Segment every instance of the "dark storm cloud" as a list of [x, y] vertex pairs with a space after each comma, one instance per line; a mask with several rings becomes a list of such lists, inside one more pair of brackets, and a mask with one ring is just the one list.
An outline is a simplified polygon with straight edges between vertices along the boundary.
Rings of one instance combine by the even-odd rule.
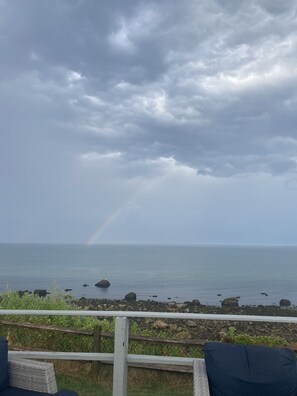
[[[127, 160], [139, 157], [151, 158], [171, 156], [196, 168], [211, 168], [213, 174], [222, 175], [227, 164], [234, 174], [258, 168], [248, 161], [257, 154], [259, 168], [274, 173], [278, 155], [277, 147], [267, 156], [267, 145], [270, 139], [279, 136], [295, 137], [296, 116], [294, 110], [296, 99], [296, 5], [292, 0], [273, 5], [266, 1], [150, 2], [44, 1], [32, 1], [26, 2], [14, 1], [2, 2], [1, 35], [1, 80], [9, 83], [11, 98], [15, 89], [18, 101], [18, 89], [28, 90], [27, 106], [39, 106], [41, 97], [44, 102], [44, 111], [49, 121], [65, 130], [72, 130], [81, 148], [101, 152], [118, 151], [125, 152]], [[295, 171], [292, 160], [288, 159], [288, 167], [281, 165], [277, 172]]]

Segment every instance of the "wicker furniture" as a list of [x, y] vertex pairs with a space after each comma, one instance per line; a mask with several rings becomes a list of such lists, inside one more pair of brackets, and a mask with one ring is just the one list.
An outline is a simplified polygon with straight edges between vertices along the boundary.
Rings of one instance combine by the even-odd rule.
[[0, 396], [44, 396], [48, 395], [65, 396], [78, 396], [76, 392], [65, 390], [57, 391], [57, 387], [53, 365], [52, 363], [48, 363], [17, 358], [18, 357], [8, 357], [8, 343], [6, 338], [1, 336], [0, 339]]
[[[15, 358], [9, 358], [8, 362], [9, 368], [9, 386], [15, 388], [28, 390], [37, 392], [41, 392], [47, 394], [53, 394], [58, 396], [67, 395], [78, 395], [74, 392], [70, 391], [63, 391], [57, 392], [57, 387], [55, 375], [53, 365], [52, 363], [48, 363], [24, 359], [20, 359], [13, 357]], [[1, 396], [4, 391], [0, 391]], [[17, 392], [15, 389], [16, 394], [17, 396]]]
[[194, 387], [194, 396], [210, 396], [208, 379], [206, 371], [205, 360], [203, 359], [194, 359], [193, 371]]

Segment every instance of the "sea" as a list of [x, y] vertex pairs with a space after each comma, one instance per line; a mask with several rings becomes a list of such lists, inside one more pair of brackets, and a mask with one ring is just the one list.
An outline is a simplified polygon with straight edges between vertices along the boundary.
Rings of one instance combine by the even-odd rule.
[[[0, 244], [0, 291], [11, 290], [25, 290], [46, 289], [50, 292], [57, 290], [63, 293], [70, 293], [76, 298], [123, 299], [128, 292], [136, 292], [137, 299], [146, 300], [185, 302], [197, 299], [203, 304], [219, 305], [225, 297], [239, 297], [239, 305], [278, 305], [281, 298], [290, 299], [292, 305], [297, 305], [297, 247], [273, 246], [238, 246], [162, 245], [93, 245], [57, 244]], [[111, 285], [106, 289], [99, 288], [94, 285], [102, 279], [108, 279]], [[65, 288], [72, 291], [65, 292]]]

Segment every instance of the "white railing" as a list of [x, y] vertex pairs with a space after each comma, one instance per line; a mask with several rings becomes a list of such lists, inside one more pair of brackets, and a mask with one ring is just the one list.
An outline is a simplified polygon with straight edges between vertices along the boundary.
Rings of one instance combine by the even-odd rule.
[[63, 360], [84, 360], [109, 362], [113, 363], [114, 368], [113, 375], [113, 396], [127, 396], [127, 368], [128, 364], [137, 363], [153, 364], [180, 365], [193, 367], [193, 358], [128, 354], [129, 330], [129, 318], [148, 318], [206, 320], [231, 321], [265, 322], [284, 323], [297, 323], [297, 317], [280, 317], [245, 315], [200, 314], [182, 313], [150, 312], [118, 311], [77, 311], [43, 310], [0, 310], [0, 315], [17, 315], [56, 316], [84, 316], [107, 317], [116, 317], [115, 327], [114, 353], [94, 353], [72, 352], [11, 351], [9, 353], [13, 355], [21, 356], [25, 358], [52, 359]]

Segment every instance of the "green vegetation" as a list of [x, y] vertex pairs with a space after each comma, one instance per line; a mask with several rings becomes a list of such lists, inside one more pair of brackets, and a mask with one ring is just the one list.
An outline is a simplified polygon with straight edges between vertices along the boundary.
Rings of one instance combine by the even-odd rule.
[[[81, 316], [40, 316], [28, 315], [24, 316], [8, 315], [3, 315], [0, 320], [8, 320], [17, 324], [27, 323], [41, 325], [42, 328], [26, 328], [10, 325], [1, 325], [0, 330], [0, 334], [7, 336], [11, 345], [22, 347], [36, 348], [60, 351], [77, 351], [88, 352], [93, 351], [93, 336], [85, 336], [78, 334], [66, 334], [60, 331], [52, 331], [43, 326], [53, 326], [59, 328], [70, 328], [80, 330], [93, 330], [98, 326], [109, 331], [113, 328], [113, 323], [105, 319], [99, 321], [97, 318]], [[27, 293], [20, 297], [18, 293], [14, 291], [1, 293], [0, 309], [50, 310], [78, 310], [79, 308], [73, 304], [71, 300], [56, 292], [52, 294], [42, 298], [36, 295]]]
[[[35, 329], [30, 328], [21, 328], [3, 324], [0, 328], [0, 334], [8, 336], [11, 344], [17, 346], [45, 349], [60, 351], [75, 351], [90, 352], [94, 350], [93, 338], [91, 335], [73, 334], [66, 334], [62, 332], [39, 328]], [[80, 310], [71, 297], [55, 292], [45, 297], [40, 297], [33, 294], [25, 293], [21, 298], [17, 291], [9, 291], [1, 294], [0, 309], [65, 310]], [[114, 327], [114, 321], [105, 319], [100, 320], [94, 317], [80, 316], [40, 316], [28, 315], [24, 316], [6, 315], [1, 318], [18, 323], [28, 323], [45, 326], [54, 326], [60, 328], [70, 328], [80, 330], [93, 330], [99, 326], [102, 332], [108, 332], [113, 333]], [[186, 347], [182, 345], [174, 345], [157, 342], [155, 343], [138, 340], [131, 340], [129, 344], [129, 352], [140, 354], [158, 355], [200, 357], [201, 353], [200, 349], [196, 347]], [[165, 330], [146, 329], [140, 328], [139, 324], [135, 321], [131, 320], [130, 327], [130, 334], [151, 337], [166, 338], [168, 335]], [[113, 352], [114, 344], [112, 337], [105, 337], [101, 336], [100, 352]]]
[[[31, 310], [79, 310], [80, 308], [73, 303], [71, 297], [63, 295], [55, 290], [52, 294], [42, 298], [37, 295], [26, 293], [21, 297], [19, 295], [17, 291], [9, 291], [1, 293], [0, 309]], [[113, 331], [113, 323], [105, 319], [99, 321], [96, 318], [81, 316], [19, 316], [7, 315], [5, 318], [14, 321], [44, 324], [56, 326], [76, 328], [81, 329], [92, 329], [99, 324], [104, 331]]]
[[229, 327], [227, 334], [222, 338], [222, 341], [226, 341], [231, 343], [244, 344], [253, 344], [257, 345], [258, 344], [270, 346], [277, 346], [286, 345], [288, 344], [286, 340], [280, 337], [268, 336], [253, 336], [243, 333], [239, 334], [235, 334], [237, 330], [233, 327]]

